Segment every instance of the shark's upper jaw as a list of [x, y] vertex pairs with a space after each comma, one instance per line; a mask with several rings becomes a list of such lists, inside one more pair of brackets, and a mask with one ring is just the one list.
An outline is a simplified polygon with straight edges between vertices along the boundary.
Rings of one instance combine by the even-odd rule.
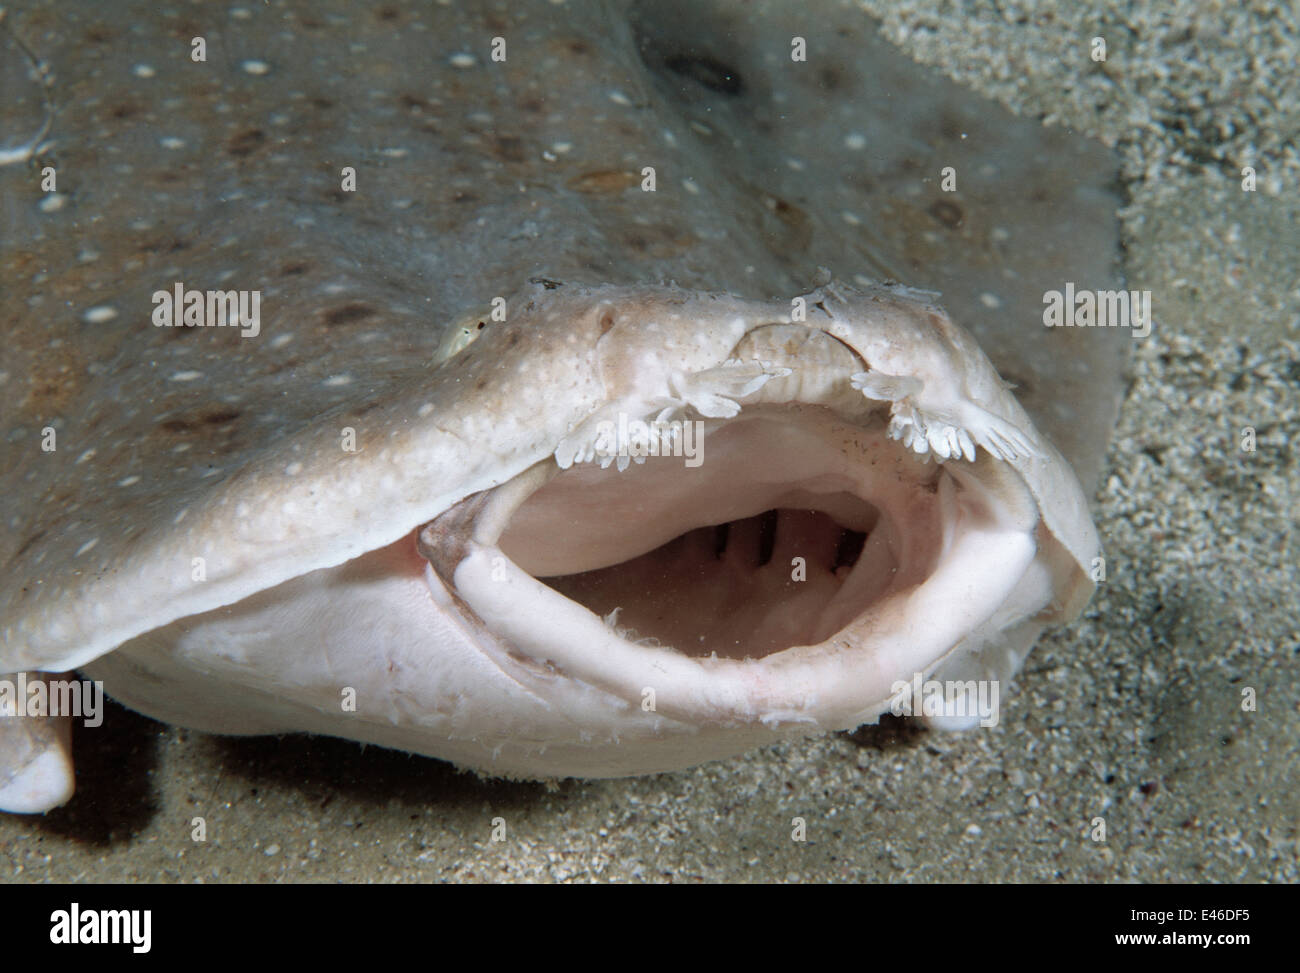
[[[566, 470], [550, 458], [499, 488], [468, 498], [419, 533], [434, 597], [462, 614], [504, 665], [536, 665], [693, 725], [800, 724], [823, 729], [856, 726], [886, 710], [896, 683], [933, 670], [967, 640], [987, 638], [987, 623], [1014, 624], [1044, 607], [1051, 588], [1034, 570], [1038, 509], [1027, 487], [1009, 466], [982, 449], [973, 462], [959, 455], [938, 462], [903, 443], [888, 404], [863, 397], [851, 380], [862, 365], [837, 342], [819, 332], [778, 326], [778, 333], [747, 340], [746, 347], [760, 345], [778, 361], [754, 361], [769, 378], [746, 391], [737, 416], [698, 419], [661, 453], [633, 463], [580, 448]], [[628, 427], [615, 402], [598, 414]]]

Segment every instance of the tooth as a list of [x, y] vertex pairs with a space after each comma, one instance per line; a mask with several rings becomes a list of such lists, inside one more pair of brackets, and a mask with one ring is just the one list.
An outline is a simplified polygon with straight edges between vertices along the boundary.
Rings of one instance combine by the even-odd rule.
[[961, 447], [962, 453], [968, 461], [974, 462], [975, 458], [975, 447], [969, 434], [963, 429], [957, 428], [957, 434]]

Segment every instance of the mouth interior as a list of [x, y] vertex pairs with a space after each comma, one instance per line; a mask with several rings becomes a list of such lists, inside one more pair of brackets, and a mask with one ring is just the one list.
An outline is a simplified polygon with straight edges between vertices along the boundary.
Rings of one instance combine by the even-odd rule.
[[945, 502], [936, 482], [943, 472], [884, 436], [884, 424], [876, 416], [850, 423], [824, 407], [798, 405], [748, 410], [740, 419], [702, 422], [696, 438], [703, 447], [692, 466], [689, 456], [653, 456], [620, 472], [615, 465], [579, 464], [559, 473], [523, 502], [498, 540], [501, 551], [532, 577], [605, 619], [626, 640], [672, 648], [689, 656], [754, 660], [792, 647], [823, 642], [897, 591], [923, 583], [941, 552]]

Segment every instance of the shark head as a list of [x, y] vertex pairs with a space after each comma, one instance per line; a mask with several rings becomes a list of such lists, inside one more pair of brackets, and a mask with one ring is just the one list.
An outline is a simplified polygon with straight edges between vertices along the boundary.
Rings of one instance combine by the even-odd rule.
[[[290, 475], [281, 462], [234, 479], [202, 515], [201, 532], [167, 531], [128, 570], [107, 575], [49, 614], [35, 612], [9, 631], [9, 645], [41, 648], [9, 662], [10, 668], [83, 668], [129, 705], [162, 719], [228, 734], [310, 730], [442, 757], [488, 774], [519, 777], [616, 776], [682, 768], [782, 738], [873, 723], [918, 678], [957, 681], [962, 696], [1011, 676], [1042, 626], [1075, 616], [1093, 590], [1087, 570], [1099, 547], [1081, 488], [1066, 462], [1036, 430], [972, 339], [925, 293], [891, 285], [860, 289], [831, 285], [781, 304], [666, 287], [586, 287], [546, 280], [507, 301], [507, 320], [472, 329], [431, 373], [427, 401], [406, 398], [380, 419], [366, 463], [340, 446], [337, 421], [305, 432]], [[974, 706], [928, 713], [939, 726], [971, 726]], [[204, 559], [203, 579], [193, 581], [193, 558]]]

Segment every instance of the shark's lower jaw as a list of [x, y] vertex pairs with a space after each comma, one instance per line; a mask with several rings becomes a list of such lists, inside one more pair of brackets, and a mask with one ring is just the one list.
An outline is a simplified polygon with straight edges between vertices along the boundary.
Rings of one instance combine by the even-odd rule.
[[1033, 615], [1050, 599], [1050, 583], [1035, 567], [1038, 514], [1033, 498], [1012, 468], [983, 452], [974, 460], [931, 461], [889, 436], [887, 408], [842, 396], [848, 374], [835, 381], [804, 381], [802, 398], [781, 402], [773, 388], [735, 418], [700, 420], [695, 430], [695, 464], [680, 438], [676, 455], [646, 456], [643, 462], [578, 462], [563, 470], [549, 459], [495, 490], [471, 497], [421, 530], [419, 538], [435, 600], [463, 615], [501, 666], [583, 683], [647, 711], [695, 726], [767, 725], [839, 730], [876, 719], [904, 683]]

